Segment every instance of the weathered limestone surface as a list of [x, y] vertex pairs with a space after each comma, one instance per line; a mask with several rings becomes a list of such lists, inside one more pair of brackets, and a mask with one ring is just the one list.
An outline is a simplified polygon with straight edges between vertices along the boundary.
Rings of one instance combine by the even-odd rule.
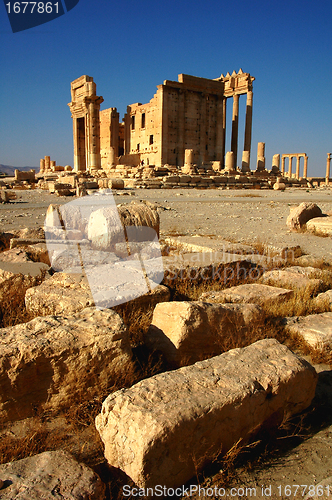
[[59, 500], [103, 500], [105, 497], [105, 486], [95, 472], [84, 464], [78, 463], [68, 452], [60, 450], [58, 451], [48, 451], [34, 456], [0, 465], [0, 477], [4, 482], [4, 488], [0, 490], [0, 496], [2, 500], [33, 500], [39, 499], [46, 500], [54, 500], [55, 498]]
[[112, 394], [104, 401], [101, 413], [96, 417], [96, 426], [105, 445], [105, 456], [110, 465], [120, 468], [140, 487], [152, 487], [158, 484], [173, 487], [183, 485], [219, 453], [226, 453], [240, 438], [245, 439], [267, 421], [279, 422], [284, 415], [295, 414], [309, 406], [315, 392], [317, 375], [313, 367], [296, 356], [285, 346], [272, 339], [264, 339], [242, 349], [235, 349], [216, 357], [173, 371], [160, 374], [140, 382], [129, 389], [123, 389]]
[[292, 230], [298, 230], [302, 228], [310, 219], [317, 217], [322, 217], [322, 211], [315, 203], [303, 202], [297, 207], [291, 210], [286, 222], [288, 228]]
[[257, 277], [256, 269], [256, 265], [252, 263], [250, 259], [256, 256], [249, 256], [215, 251], [213, 252], [196, 252], [166, 257], [163, 257], [163, 261], [165, 276], [165, 283], [170, 286], [178, 280], [185, 280], [197, 283], [201, 282], [218, 281], [225, 284], [234, 279], [253, 277]]
[[13, 248], [15, 249], [10, 249], [0, 253], [0, 261], [5, 262], [19, 263], [20, 262], [30, 262], [32, 261], [29, 257], [26, 251], [21, 248]]
[[119, 178], [112, 178], [108, 180], [108, 188], [113, 189], [124, 189], [124, 180]]
[[206, 253], [210, 253], [215, 251], [234, 254], [246, 255], [255, 254], [255, 248], [249, 245], [238, 243], [233, 243], [219, 238], [215, 240], [200, 238], [200, 243], [203, 239], [203, 243], [197, 244], [197, 238], [193, 236], [178, 236], [176, 237], [168, 237], [164, 238], [166, 245], [171, 249], [175, 249], [184, 253], [194, 253], [199, 252]]
[[196, 302], [167, 302], [158, 304], [154, 311], [152, 321], [146, 337], [146, 343], [152, 348], [162, 351], [169, 362], [177, 366], [192, 363], [222, 353], [222, 341], [226, 338], [239, 339], [245, 337], [249, 328], [262, 323], [264, 315], [259, 306], [252, 304], [213, 304], [198, 301]]
[[55, 273], [52, 277], [38, 286], [34, 287], [28, 289], [25, 296], [25, 303], [28, 312], [36, 316], [59, 315], [71, 315], [87, 307], [95, 305], [87, 279], [83, 274], [77, 274]]
[[[103, 278], [105, 282], [105, 266], [101, 266], [100, 276], [97, 268], [93, 268], [92, 272], [96, 275], [95, 281], [96, 283], [95, 293], [92, 293], [88, 280], [85, 275], [73, 273], [56, 273], [49, 279], [39, 286], [30, 288], [27, 291], [25, 297], [25, 304], [28, 312], [36, 316], [44, 316], [52, 314], [65, 314], [69, 315], [95, 304], [99, 299], [98, 281], [103, 284]], [[148, 292], [144, 278], [141, 271], [141, 280], [137, 282], [138, 292], [139, 293], [135, 294], [135, 270], [128, 268], [130, 281], [127, 285], [134, 296], [128, 295], [128, 301], [132, 299], [131, 304], [140, 306], [147, 305], [152, 306], [160, 302], [165, 302], [170, 300], [170, 292], [168, 288], [162, 285], [155, 284], [152, 290]], [[114, 281], [114, 275], [118, 276], [119, 280], [124, 280], [123, 269], [113, 266], [108, 270]], [[111, 277], [104, 285], [108, 284], [104, 291], [115, 294]], [[144, 288], [142, 289], [141, 281], [143, 281]], [[98, 305], [102, 306], [102, 302]]]
[[318, 217], [311, 220], [307, 223], [306, 227], [308, 231], [313, 231], [317, 233], [318, 234], [325, 236], [332, 236], [332, 216], [328, 216], [330, 217]]
[[327, 292], [321, 293], [317, 295], [314, 300], [315, 304], [318, 308], [321, 308], [326, 310], [326, 306], [331, 312], [332, 310], [332, 290], [328, 290]]
[[23, 298], [27, 289], [39, 283], [48, 275], [49, 268], [48, 264], [25, 261], [19, 261], [13, 262], [0, 260], [0, 300], [3, 304], [12, 300], [14, 296], [17, 301]]
[[125, 242], [125, 238], [123, 226], [130, 226], [149, 227], [155, 230], [157, 238], [159, 235], [159, 214], [156, 210], [144, 204], [131, 204], [118, 207], [112, 206], [101, 208], [91, 213], [88, 225], [88, 238], [92, 243], [93, 247], [100, 250], [114, 250], [115, 244]]
[[310, 346], [322, 352], [332, 352], [332, 312], [327, 312], [303, 317], [287, 318], [285, 320], [286, 328], [293, 334], [297, 334]]
[[203, 293], [198, 300], [214, 303], [250, 303], [262, 306], [278, 302], [279, 303], [289, 299], [294, 295], [293, 291], [282, 288], [274, 287], [262, 284], [245, 284], [226, 289], [221, 291], [212, 291]]
[[322, 280], [314, 276], [320, 275], [321, 271], [311, 267], [292, 266], [288, 268], [269, 271], [265, 272], [260, 279], [264, 283], [276, 286], [294, 289], [304, 289], [308, 287], [314, 291], [319, 291], [323, 285]]
[[88, 308], [70, 316], [58, 316], [38, 317], [27, 323], [0, 329], [0, 420], [4, 422], [26, 418], [33, 415], [35, 407], [54, 410], [72, 402], [90, 398], [109, 386], [128, 365], [131, 355], [128, 332], [120, 316], [113, 311], [99, 311], [94, 308]]

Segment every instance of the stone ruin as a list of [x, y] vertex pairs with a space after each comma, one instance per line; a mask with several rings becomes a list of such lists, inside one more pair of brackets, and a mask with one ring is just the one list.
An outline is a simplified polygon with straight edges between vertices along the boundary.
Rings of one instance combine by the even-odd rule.
[[[215, 79], [209, 79], [180, 74], [177, 82], [168, 80], [157, 86], [157, 92], [147, 104], [136, 103], [129, 105], [122, 121], [116, 107], [100, 110], [104, 98], [97, 95], [96, 84], [91, 76], [83, 75], [71, 83], [71, 101], [68, 105], [73, 119], [74, 166], [59, 166], [47, 156], [40, 160], [39, 187], [60, 195], [85, 195], [89, 190], [104, 189], [143, 188], [227, 188], [284, 189], [289, 186], [300, 187], [313, 187], [310, 181], [315, 185], [322, 184], [320, 178], [307, 179], [308, 157], [305, 153], [273, 155], [271, 171], [266, 169], [265, 142], [258, 142], [256, 170], [250, 168], [252, 124], [253, 87], [254, 77], [240, 69], [238, 73], [234, 71]], [[243, 148], [241, 166], [238, 159], [239, 101], [241, 95], [246, 95], [246, 107]], [[226, 117], [227, 101], [232, 98], [231, 150], [226, 152]], [[328, 185], [330, 158], [329, 154], [324, 185]], [[300, 176], [300, 159], [304, 158], [303, 177]], [[294, 156], [297, 160], [295, 174], [291, 171]], [[288, 157], [288, 173], [285, 172], [285, 161]]]
[[[73, 119], [74, 167], [56, 165], [55, 161], [46, 156], [40, 160], [40, 170], [35, 181], [34, 174], [15, 171], [15, 187], [34, 187], [37, 179], [38, 187], [60, 195], [86, 195], [89, 190], [135, 188], [169, 188], [282, 189], [289, 187], [316, 187], [329, 185], [331, 153], [328, 153], [325, 178], [308, 176], [308, 157], [307, 153], [273, 154], [271, 171], [266, 169], [265, 142], [258, 142], [256, 170], [250, 168], [251, 154], [253, 88], [254, 77], [240, 69], [238, 73], [227, 74], [215, 79], [209, 79], [180, 74], [177, 82], [166, 80], [158, 86], [155, 96], [146, 104], [136, 103], [129, 105], [122, 122], [115, 106], [105, 110], [99, 110], [104, 99], [96, 94], [96, 84], [91, 76], [83, 75], [71, 83], [71, 101], [68, 105]], [[241, 95], [246, 95], [246, 107], [243, 148], [241, 166], [238, 159], [239, 99]], [[231, 150], [226, 152], [226, 111], [228, 98], [232, 98]], [[304, 158], [303, 175], [300, 176], [300, 158]], [[296, 157], [296, 172], [292, 171], [292, 159]], [[284, 167], [288, 157], [288, 172]]]
[[50, 156], [46, 156], [42, 159], [40, 159], [40, 173], [43, 174], [51, 173], [56, 172], [64, 172], [62, 171], [70, 172], [72, 171], [72, 167], [68, 165], [67, 164], [64, 168], [63, 166], [56, 165], [56, 161], [50, 160]]

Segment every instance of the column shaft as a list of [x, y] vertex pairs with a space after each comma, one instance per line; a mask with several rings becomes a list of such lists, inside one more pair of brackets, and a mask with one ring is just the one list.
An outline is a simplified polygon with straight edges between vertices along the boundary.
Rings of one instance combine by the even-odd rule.
[[307, 154], [304, 158], [304, 170], [303, 177], [306, 178], [307, 178], [307, 174], [308, 162], [308, 157]]
[[285, 158], [286, 157], [282, 156], [282, 161], [281, 174], [284, 175], [285, 169]]
[[232, 126], [231, 148], [231, 150], [234, 154], [234, 163], [235, 169], [237, 165], [237, 161], [238, 139], [238, 126], [239, 104], [239, 95], [234, 93], [233, 98], [233, 105]]
[[299, 179], [300, 177], [300, 156], [297, 156], [296, 171], [296, 179]]
[[245, 129], [244, 148], [244, 152], [248, 152], [250, 154], [245, 154], [244, 157], [249, 159], [248, 160], [248, 166], [247, 170], [250, 171], [250, 156], [251, 146], [252, 124], [252, 114], [253, 96], [253, 92], [249, 91], [247, 94], [246, 112]]
[[289, 163], [288, 176], [291, 180], [292, 176], [292, 161], [293, 157], [291, 156], [289, 156]]
[[328, 153], [327, 156], [326, 173], [326, 185], [329, 185], [330, 171], [331, 154], [332, 155], [331, 153]]
[[225, 159], [226, 131], [226, 119], [227, 103], [227, 99], [225, 96], [223, 99], [223, 110], [222, 123], [223, 133], [222, 144], [221, 163], [221, 168], [222, 170], [225, 166]]

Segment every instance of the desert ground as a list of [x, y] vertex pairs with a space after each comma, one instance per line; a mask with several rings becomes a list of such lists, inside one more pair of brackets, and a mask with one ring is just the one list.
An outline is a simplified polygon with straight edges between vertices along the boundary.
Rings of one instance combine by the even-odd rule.
[[[160, 239], [170, 237], [221, 251], [224, 241], [246, 245], [264, 245], [275, 249], [300, 245], [304, 254], [332, 266], [332, 252], [331, 237], [322, 237], [306, 232], [291, 232], [285, 224], [291, 208], [303, 202], [317, 203], [324, 213], [332, 212], [332, 189], [326, 188], [309, 189], [291, 188], [284, 191], [262, 190], [232, 190], [210, 189], [204, 190], [182, 189], [155, 190], [129, 189], [113, 192], [116, 204], [146, 201], [157, 205], [160, 218]], [[332, 475], [332, 377], [329, 364], [318, 363], [307, 354], [305, 359], [312, 361], [319, 375], [316, 397], [310, 410], [303, 419], [295, 419], [287, 423], [272, 439], [273, 445], [265, 447], [259, 444], [245, 449], [235, 458], [230, 457], [228, 463], [220, 462], [199, 477], [200, 486], [207, 488], [219, 484], [224, 470], [229, 479], [226, 489], [226, 495], [232, 498], [249, 498], [253, 496], [260, 498], [304, 498], [303, 489], [297, 489], [291, 485], [316, 485]], [[0, 204], [0, 227], [3, 232], [12, 232], [25, 228], [36, 229], [43, 226], [47, 208], [51, 203], [62, 204], [71, 201], [73, 197], [59, 197], [42, 190], [16, 190], [17, 199], [7, 204]], [[256, 495], [244, 492], [246, 488], [256, 488]], [[292, 486], [291, 494], [285, 488], [286, 484]], [[198, 493], [193, 493], [192, 498], [198, 498]], [[238, 493], [231, 489], [240, 488]]]

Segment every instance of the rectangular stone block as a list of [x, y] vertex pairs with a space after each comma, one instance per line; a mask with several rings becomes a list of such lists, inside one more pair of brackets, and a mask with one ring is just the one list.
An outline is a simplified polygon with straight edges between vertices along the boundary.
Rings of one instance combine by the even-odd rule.
[[127, 329], [119, 315], [111, 310], [99, 311], [94, 308], [87, 308], [71, 316], [54, 316], [38, 317], [27, 323], [0, 329], [0, 420], [3, 422], [22, 419], [34, 415], [36, 406], [42, 409], [58, 409], [75, 400], [79, 401], [88, 396], [92, 399], [100, 391], [110, 386], [129, 363], [131, 358], [131, 351]]
[[216, 357], [173, 371], [162, 373], [142, 381], [128, 389], [122, 389], [108, 396], [103, 404], [101, 413], [96, 417], [96, 427], [105, 446], [105, 457], [110, 465], [121, 469], [141, 488], [160, 486], [178, 487], [184, 484], [220, 453], [224, 454], [240, 439], [246, 440], [263, 425], [280, 422], [283, 417], [300, 412], [309, 406], [315, 393], [317, 374], [311, 365], [294, 354], [285, 346], [280, 344], [274, 339], [264, 339], [242, 349], [235, 349]]

